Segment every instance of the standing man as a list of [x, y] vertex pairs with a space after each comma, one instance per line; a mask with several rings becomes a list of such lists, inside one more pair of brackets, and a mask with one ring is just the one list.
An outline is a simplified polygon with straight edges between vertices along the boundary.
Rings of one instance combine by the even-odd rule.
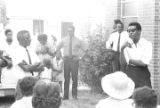
[[111, 33], [117, 32], [117, 24], [122, 21], [118, 19], [115, 19], [114, 22], [113, 28], [113, 32]]
[[[14, 54], [13, 61], [14, 69], [13, 73], [14, 73], [16, 78], [18, 82], [19, 83], [21, 79], [25, 77], [26, 76], [33, 76], [37, 77], [41, 71], [42, 72], [44, 70], [43, 66], [39, 59], [34, 50], [30, 47], [31, 39], [29, 31], [25, 30], [22, 30], [17, 33], [17, 41], [18, 39], [19, 46], [16, 47]], [[19, 85], [18, 87], [17, 85], [16, 90], [16, 100], [17, 100], [23, 97], [20, 91]], [[20, 84], [16, 84], [18, 85]]]
[[83, 42], [76, 37], [75, 37], [74, 33], [75, 31], [75, 27], [73, 26], [69, 26], [67, 30], [68, 33], [66, 37], [64, 37], [60, 43], [59, 43], [57, 47], [57, 51], [55, 53], [61, 49], [62, 48], [63, 48], [64, 62], [64, 80], [65, 78], [64, 87], [64, 96], [63, 98], [64, 100], [69, 99], [69, 89], [70, 77], [70, 73], [71, 75], [73, 84], [72, 82], [72, 97], [75, 99], [77, 99], [77, 93], [78, 77], [79, 60], [80, 58], [82, 53], [80, 52], [84, 51], [84, 49], [85, 47]]
[[108, 50], [109, 48], [111, 53], [112, 59], [112, 64], [113, 72], [118, 71], [122, 70], [121, 69], [120, 60], [120, 54], [121, 50], [120, 50], [122, 46], [128, 39], [128, 37], [129, 37], [127, 32], [125, 31], [123, 31], [123, 23], [119, 21], [117, 21], [116, 28], [117, 31], [112, 33], [109, 38], [107, 42], [106, 43], [106, 47]]
[[3, 46], [2, 51], [3, 49], [3, 54], [2, 58], [6, 61], [7, 65], [6, 67], [2, 68], [1, 72], [2, 70], [1, 80], [3, 85], [6, 86], [7, 84], [11, 84], [10, 85], [15, 83], [16, 84], [14, 81], [13, 73], [12, 70], [13, 70], [12, 63], [12, 58], [14, 53], [14, 49], [16, 48], [15, 42], [13, 42], [13, 33], [11, 29], [6, 29], [4, 33], [5, 35], [5, 40], [2, 41], [1, 44]]
[[128, 30], [129, 36], [132, 41], [130, 42], [126, 42], [123, 46], [122, 50], [124, 53], [125, 58], [127, 65], [126, 69], [126, 73], [135, 83], [135, 88], [145, 86], [151, 87], [150, 74], [149, 69], [148, 71], [148, 66], [152, 57], [152, 46], [151, 42], [150, 42], [143, 38], [141, 38], [141, 30], [142, 32], [141, 25], [137, 22], [131, 22], [128, 27]]

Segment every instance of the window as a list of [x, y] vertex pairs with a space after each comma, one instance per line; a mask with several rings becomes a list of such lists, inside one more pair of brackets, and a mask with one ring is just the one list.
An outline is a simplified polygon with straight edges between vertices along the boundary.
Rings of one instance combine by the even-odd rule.
[[121, 14], [122, 18], [131, 17], [137, 17], [138, 13], [137, 15], [138, 11], [138, 9], [137, 0], [122, 0], [122, 6], [121, 4], [122, 8], [121, 6], [122, 10], [121, 8], [122, 11], [121, 13], [123, 14]]
[[34, 35], [43, 33], [44, 29], [44, 21], [42, 20], [33, 20], [33, 31]]

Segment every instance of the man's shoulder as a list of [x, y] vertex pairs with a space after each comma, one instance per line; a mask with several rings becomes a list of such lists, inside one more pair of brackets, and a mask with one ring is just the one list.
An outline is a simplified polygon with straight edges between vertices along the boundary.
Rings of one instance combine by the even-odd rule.
[[141, 44], [150, 45], [152, 45], [152, 43], [148, 40], [144, 38], [141, 38], [140, 40]]
[[122, 34], [129, 35], [127, 31], [122, 31]]

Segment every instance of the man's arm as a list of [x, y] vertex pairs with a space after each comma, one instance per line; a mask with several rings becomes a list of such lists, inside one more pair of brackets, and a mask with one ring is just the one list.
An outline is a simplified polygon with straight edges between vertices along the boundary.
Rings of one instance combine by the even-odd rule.
[[31, 65], [29, 65], [24, 61], [22, 61], [22, 62], [18, 64], [20, 68], [24, 70], [26, 72], [31, 72]]
[[145, 67], [147, 64], [144, 63], [140, 60], [129, 59], [129, 64], [135, 64], [133, 65]]
[[57, 46], [55, 51], [52, 56], [55, 57], [56, 53], [61, 50], [61, 49], [64, 45], [64, 41], [63, 43], [64, 40], [62, 40]]
[[44, 71], [44, 67], [42, 63], [38, 62], [39, 63], [35, 63], [35, 64], [31, 66], [31, 71], [37, 72], [41, 72]]
[[109, 37], [108, 41], [106, 41], [106, 49], [110, 49], [114, 46], [113, 45], [112, 33]]

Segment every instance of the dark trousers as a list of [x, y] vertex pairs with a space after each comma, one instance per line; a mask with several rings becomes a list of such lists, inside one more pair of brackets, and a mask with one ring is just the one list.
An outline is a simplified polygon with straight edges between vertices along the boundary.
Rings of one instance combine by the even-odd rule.
[[151, 87], [150, 73], [147, 66], [145, 67], [135, 66], [127, 65], [126, 68], [126, 72], [125, 73], [133, 80], [135, 84], [135, 88], [146, 86]]
[[115, 51], [114, 56], [112, 62], [112, 67], [113, 69], [112, 68], [113, 72], [120, 71], [120, 53], [116, 52]]
[[64, 80], [65, 78], [64, 85], [64, 98], [69, 98], [69, 91], [70, 79], [70, 75], [72, 78], [72, 95], [73, 97], [77, 97], [77, 92], [78, 78], [78, 74], [79, 60], [71, 58], [64, 58]]

